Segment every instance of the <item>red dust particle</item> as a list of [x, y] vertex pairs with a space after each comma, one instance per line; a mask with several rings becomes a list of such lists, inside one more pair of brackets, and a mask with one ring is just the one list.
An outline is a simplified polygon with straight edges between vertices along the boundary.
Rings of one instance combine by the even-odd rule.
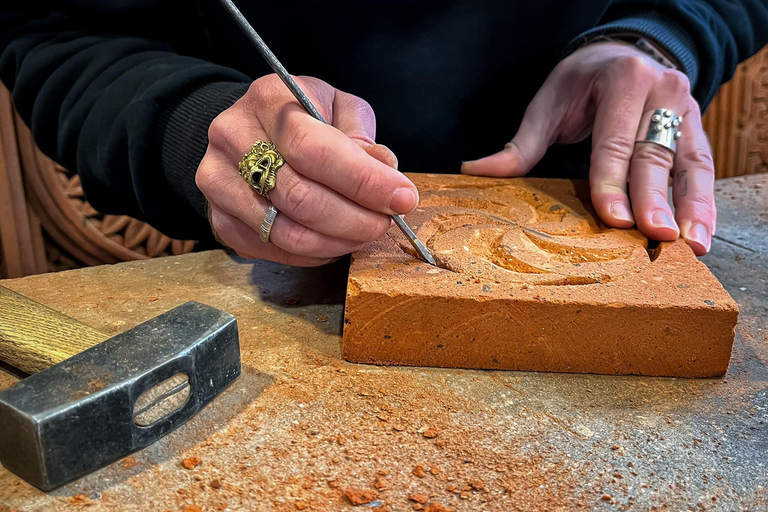
[[450, 508], [450, 509], [439, 503], [430, 503], [424, 510], [424, 512], [452, 512], [456, 509]]
[[438, 432], [437, 429], [433, 428], [429, 428], [423, 432], [423, 436], [426, 438], [430, 439], [434, 438], [438, 436]]
[[348, 500], [354, 505], [361, 505], [372, 502], [377, 498], [378, 494], [376, 491], [372, 490], [358, 489], [350, 488], [345, 490], [345, 494]]
[[182, 461], [182, 466], [187, 469], [190, 470], [194, 469], [197, 466], [202, 462], [200, 458], [196, 457], [188, 457]]
[[374, 483], [374, 487], [379, 490], [383, 490], [387, 488], [388, 487], [386, 482], [380, 475], [378, 476], [377, 476]]
[[75, 505], [90, 505], [90, 499], [83, 494], [78, 494], [76, 495], [71, 497], [69, 501], [70, 504]]

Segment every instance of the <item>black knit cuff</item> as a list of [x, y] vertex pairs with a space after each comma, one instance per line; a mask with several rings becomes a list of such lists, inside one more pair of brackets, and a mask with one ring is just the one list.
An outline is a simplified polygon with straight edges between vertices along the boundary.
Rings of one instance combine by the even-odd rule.
[[197, 187], [195, 181], [196, 171], [207, 149], [208, 143], [208, 129], [214, 118], [228, 108], [247, 92], [249, 84], [233, 82], [214, 82], [197, 87], [168, 107], [160, 115], [155, 130], [160, 146], [161, 167], [168, 183], [178, 196], [190, 205], [201, 218], [206, 219], [206, 202], [202, 193]]
[[608, 36], [620, 34], [632, 34], [647, 38], [655, 43], [672, 55], [680, 65], [681, 71], [687, 75], [693, 89], [696, 85], [699, 78], [699, 64], [698, 53], [694, 42], [690, 35], [683, 27], [670, 18], [656, 12], [650, 12], [623, 18], [600, 25], [581, 34], [575, 38], [567, 45], [564, 54], [568, 55], [592, 40], [600, 36]]

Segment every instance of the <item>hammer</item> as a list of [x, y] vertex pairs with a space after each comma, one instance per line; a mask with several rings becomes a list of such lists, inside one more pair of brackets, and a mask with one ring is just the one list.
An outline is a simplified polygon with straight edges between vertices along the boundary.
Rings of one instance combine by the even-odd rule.
[[191, 301], [120, 334], [111, 337], [10, 290], [0, 286], [0, 359], [25, 372], [34, 374], [0, 392], [0, 462], [9, 470], [44, 491], [54, 489], [150, 444], [185, 423], [239, 375], [241, 370], [237, 323], [232, 315], [206, 305]]

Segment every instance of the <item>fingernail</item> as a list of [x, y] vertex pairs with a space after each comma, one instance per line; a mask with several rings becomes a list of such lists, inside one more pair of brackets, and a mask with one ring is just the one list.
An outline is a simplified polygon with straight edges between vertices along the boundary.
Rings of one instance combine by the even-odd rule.
[[695, 242], [699, 244], [706, 249], [707, 253], [710, 250], [711, 240], [708, 233], [706, 227], [700, 223], [696, 223], [692, 225], [688, 230], [686, 238], [690, 241]]
[[668, 213], [664, 210], [659, 209], [654, 212], [652, 216], [652, 223], [654, 227], [659, 228], [667, 228], [677, 230], [677, 228], [673, 220]]
[[610, 204], [610, 214], [617, 220], [621, 220], [625, 221], [634, 222], [634, 219], [631, 213], [625, 204], [620, 201], [616, 201]]
[[389, 203], [389, 208], [396, 212], [404, 214], [410, 212], [416, 207], [418, 199], [417, 195], [414, 189], [410, 188], [401, 188], [396, 190]]

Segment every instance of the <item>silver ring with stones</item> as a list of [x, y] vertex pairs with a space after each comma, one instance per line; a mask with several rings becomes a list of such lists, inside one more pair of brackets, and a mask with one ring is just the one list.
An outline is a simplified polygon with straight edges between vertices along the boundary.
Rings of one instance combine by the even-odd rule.
[[265, 243], [269, 243], [270, 235], [272, 226], [279, 211], [274, 207], [271, 203], [263, 221], [260, 228], [260, 240]]
[[654, 143], [665, 147], [675, 153], [677, 140], [683, 135], [679, 128], [683, 120], [682, 116], [676, 117], [674, 111], [662, 108], [649, 111], [644, 114], [641, 119], [636, 139], [636, 143]]

